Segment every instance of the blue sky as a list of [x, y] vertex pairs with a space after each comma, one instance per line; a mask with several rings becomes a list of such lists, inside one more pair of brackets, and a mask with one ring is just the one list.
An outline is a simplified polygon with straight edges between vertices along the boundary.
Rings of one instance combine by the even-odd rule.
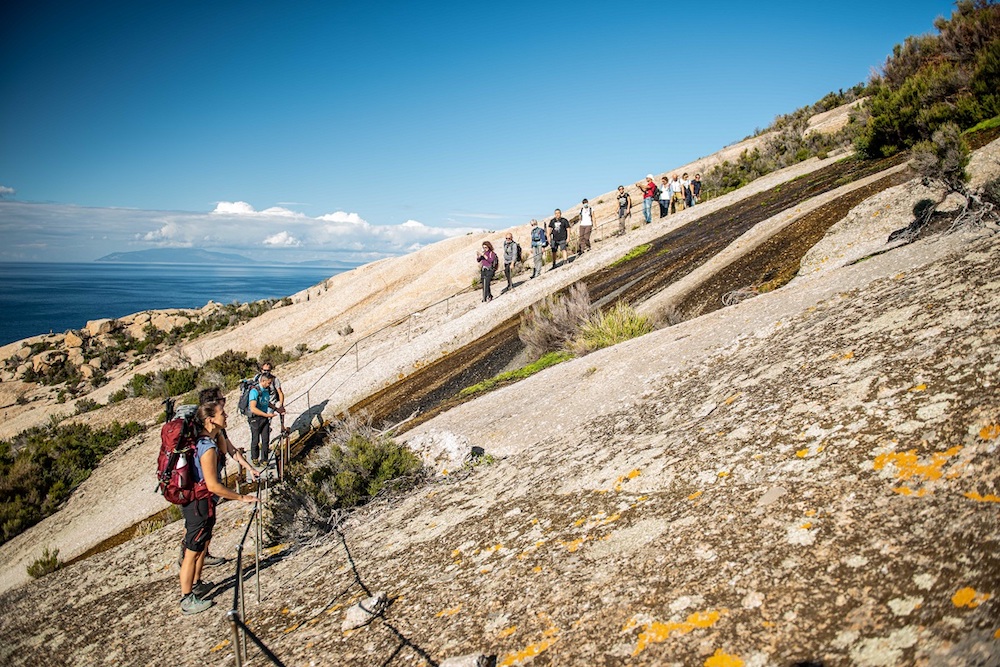
[[951, 14], [952, 3], [928, 0], [758, 3], [440, 2], [59, 2], [15, 0], [0, 24], [0, 261], [88, 261], [112, 252], [163, 246], [193, 246], [242, 254], [268, 262], [326, 258], [357, 262], [398, 254], [452, 235], [519, 224], [637, 179], [706, 156], [825, 94], [865, 80], [905, 36], [933, 31], [934, 17]]

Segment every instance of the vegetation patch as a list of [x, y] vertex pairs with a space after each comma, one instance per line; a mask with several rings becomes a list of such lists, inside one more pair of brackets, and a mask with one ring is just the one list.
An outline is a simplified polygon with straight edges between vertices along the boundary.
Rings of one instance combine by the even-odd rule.
[[75, 489], [87, 478], [103, 457], [127, 439], [142, 432], [143, 428], [134, 421], [124, 425], [114, 422], [110, 427], [95, 430], [84, 424], [59, 425], [33, 427], [8, 440], [0, 441], [0, 544], [4, 543], [56, 511]]
[[632, 249], [622, 257], [616, 260], [609, 265], [609, 267], [615, 267], [621, 265], [646, 253], [652, 248], [652, 244], [643, 244]]
[[565, 351], [547, 352], [537, 360], [521, 368], [501, 373], [487, 380], [463, 389], [459, 393], [459, 397], [464, 398], [487, 392], [495, 388], [521, 380], [539, 372], [544, 369], [572, 358], [572, 353]]
[[586, 286], [582, 283], [576, 283], [565, 293], [550, 295], [540, 302], [533, 305], [522, 314], [518, 335], [523, 343], [530, 358], [537, 359], [548, 352], [552, 352], [564, 349], [573, 339], [590, 314], [590, 297]]
[[59, 550], [54, 548], [51, 552], [47, 546], [40, 557], [27, 566], [27, 574], [34, 579], [37, 579], [56, 571], [61, 568], [63, 564], [58, 557]]
[[266, 528], [269, 539], [276, 541], [296, 540], [326, 533], [335, 528], [347, 511], [368, 502], [379, 495], [411, 488], [422, 480], [423, 467], [419, 457], [406, 447], [397, 443], [386, 433], [377, 431], [367, 417], [351, 416], [329, 428], [327, 442], [306, 461], [292, 466], [288, 481], [274, 490], [269, 504], [271, 511]]
[[582, 327], [578, 336], [573, 342], [572, 347], [574, 351], [581, 355], [650, 333], [654, 329], [650, 319], [637, 313], [631, 305], [623, 301], [619, 301], [606, 311], [599, 311], [590, 317]]

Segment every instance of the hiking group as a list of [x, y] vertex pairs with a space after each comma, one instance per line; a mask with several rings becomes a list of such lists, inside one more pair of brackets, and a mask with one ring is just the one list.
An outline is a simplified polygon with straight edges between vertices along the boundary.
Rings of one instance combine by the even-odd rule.
[[[555, 209], [553, 216], [545, 226], [533, 218], [530, 223], [530, 246], [532, 253], [532, 279], [542, 275], [546, 250], [550, 250], [553, 270], [559, 266], [560, 254], [564, 265], [591, 249], [591, 236], [597, 220], [594, 211], [585, 197], [582, 201], [577, 225], [578, 231], [575, 256], [569, 257], [569, 229], [574, 224], [565, 218], [560, 209]], [[675, 175], [662, 177], [658, 186], [652, 174], [647, 174], [645, 182], [635, 183], [643, 196], [643, 215], [646, 223], [652, 223], [653, 202], [658, 202], [660, 219], [699, 203], [702, 186], [700, 172], [690, 181], [685, 171], [680, 179]], [[491, 285], [499, 268], [500, 258], [489, 240], [483, 242], [476, 256], [482, 290], [482, 303], [493, 301]], [[524, 261], [521, 245], [507, 231], [503, 246], [504, 275], [507, 283], [501, 294], [514, 289], [512, 274], [518, 264]], [[624, 185], [619, 185], [615, 194], [617, 202], [618, 236], [625, 233], [627, 220], [631, 217], [632, 199]]]
[[180, 568], [181, 610], [182, 614], [197, 614], [209, 608], [215, 603], [208, 596], [215, 585], [202, 579], [203, 567], [225, 563], [227, 559], [210, 555], [209, 548], [215, 524], [216, 506], [221, 498], [252, 504], [258, 501], [257, 495], [238, 493], [225, 486], [226, 456], [232, 457], [245, 470], [249, 480], [259, 480], [263, 466], [269, 465], [270, 419], [284, 412], [284, 394], [270, 362], [264, 362], [254, 379], [241, 381], [239, 411], [248, 418], [251, 434], [251, 462], [244, 457], [244, 451], [233, 444], [227, 435], [228, 414], [225, 409], [226, 399], [220, 387], [211, 387], [200, 391], [198, 406], [183, 405], [174, 410], [172, 401], [167, 400], [167, 420], [161, 430], [161, 446], [157, 467], [158, 489], [168, 501], [181, 506], [186, 528], [178, 561]]
[[[678, 213], [699, 203], [702, 188], [701, 173], [696, 174], [693, 180], [688, 180], [688, 173], [684, 172], [680, 178], [675, 174], [661, 177], [661, 183], [657, 185], [653, 174], [647, 174], [645, 182], [639, 182], [634, 185], [643, 194], [643, 214], [646, 225], [652, 222], [652, 210], [654, 201], [659, 205], [659, 218], [663, 218], [670, 214]], [[619, 209], [620, 231], [624, 232], [623, 213], [621, 209], [624, 186], [619, 186]]]

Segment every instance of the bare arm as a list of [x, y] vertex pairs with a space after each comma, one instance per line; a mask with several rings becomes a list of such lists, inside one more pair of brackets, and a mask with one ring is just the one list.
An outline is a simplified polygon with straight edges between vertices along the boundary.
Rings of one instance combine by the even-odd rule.
[[238, 494], [222, 484], [218, 478], [217, 469], [217, 454], [215, 448], [211, 448], [202, 455], [200, 460], [205, 479], [206, 486], [210, 492], [222, 498], [251, 503], [257, 502], [256, 496]]

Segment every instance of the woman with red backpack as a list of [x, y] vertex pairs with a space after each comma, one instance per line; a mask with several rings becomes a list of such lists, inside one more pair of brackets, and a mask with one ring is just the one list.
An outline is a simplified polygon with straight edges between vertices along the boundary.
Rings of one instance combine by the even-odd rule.
[[212, 588], [212, 584], [201, 581], [201, 574], [215, 522], [215, 508], [220, 498], [256, 504], [257, 496], [239, 494], [224, 486], [221, 480], [224, 467], [224, 456], [219, 455], [216, 435], [227, 426], [227, 414], [221, 402], [212, 402], [200, 405], [194, 417], [200, 428], [194, 460], [195, 484], [194, 499], [181, 507], [185, 522], [184, 555], [180, 570], [181, 608], [182, 614], [195, 614], [207, 610], [215, 603], [204, 598]]

